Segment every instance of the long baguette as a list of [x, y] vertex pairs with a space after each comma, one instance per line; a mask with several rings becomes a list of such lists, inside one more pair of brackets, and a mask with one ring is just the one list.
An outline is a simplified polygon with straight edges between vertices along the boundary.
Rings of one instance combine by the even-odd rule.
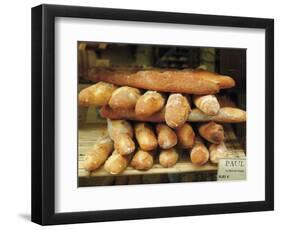
[[183, 71], [175, 70], [143, 70], [134, 72], [129, 70], [116, 70], [114, 71], [106, 69], [96, 68], [90, 71], [89, 75], [89, 79], [95, 81], [103, 81], [118, 85], [127, 86], [162, 92], [185, 93], [202, 95], [203, 94], [213, 94], [217, 93], [221, 89], [230, 88], [235, 86], [235, 81], [231, 77], [225, 76], [210, 72], [202, 70], [181, 70]]
[[[192, 110], [188, 117], [187, 121], [192, 122], [203, 122], [212, 121], [224, 123], [238, 123], [246, 121], [246, 111], [236, 108], [225, 107], [220, 109], [217, 115], [213, 116], [207, 115], [203, 113], [203, 112], [196, 108]], [[165, 121], [165, 109], [163, 109], [159, 112], [151, 116], [145, 117], [137, 115], [134, 110], [124, 110], [120, 109], [116, 110], [112, 110], [109, 106], [103, 106], [100, 111], [101, 116], [105, 118], [113, 119], [113, 120], [117, 119], [134, 120], [151, 122], [155, 122], [157, 123]]]

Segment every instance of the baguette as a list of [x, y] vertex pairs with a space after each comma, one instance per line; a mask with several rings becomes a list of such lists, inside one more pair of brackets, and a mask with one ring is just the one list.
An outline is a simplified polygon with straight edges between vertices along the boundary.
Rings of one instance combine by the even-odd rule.
[[151, 168], [152, 168], [153, 164], [153, 157], [152, 153], [148, 152], [149, 151], [138, 150], [135, 154], [131, 162], [131, 166], [136, 169], [139, 170], [147, 170]]
[[201, 136], [202, 137], [208, 141], [214, 144], [220, 144], [224, 139], [224, 130], [223, 126], [212, 121], [211, 122], [201, 125], [198, 129], [199, 133]]
[[111, 156], [107, 159], [104, 165], [104, 169], [109, 173], [113, 175], [120, 174], [126, 169], [129, 163], [130, 157], [129, 155], [122, 155], [120, 154], [116, 151], [114, 151]]
[[149, 125], [145, 123], [137, 123], [135, 126], [135, 135], [139, 145], [142, 150], [149, 151], [156, 149], [158, 144], [157, 141], [156, 137], [150, 125]]
[[172, 149], [161, 150], [159, 156], [159, 161], [160, 165], [166, 168], [172, 167], [173, 166], [177, 163], [179, 156], [179, 155], [175, 149], [174, 148], [170, 148]]
[[141, 95], [140, 90], [139, 90], [135, 88], [125, 86], [119, 88], [114, 91], [108, 103], [111, 108], [114, 109], [134, 109], [137, 101]]
[[80, 91], [79, 96], [79, 105], [82, 106], [101, 106], [106, 105], [109, 101], [113, 92], [118, 88], [112, 84], [104, 82], [99, 82], [95, 84]]
[[195, 142], [195, 134], [192, 127], [188, 124], [186, 122], [183, 126], [177, 129], [176, 128], [176, 132], [178, 140], [180, 146], [185, 149], [189, 149], [192, 148]]
[[177, 144], [177, 136], [176, 134], [171, 128], [164, 124], [157, 124], [156, 128], [157, 138], [159, 146], [163, 149], [169, 149], [173, 147]]
[[[187, 121], [192, 122], [204, 122], [213, 121], [223, 123], [235, 123], [246, 122], [246, 111], [236, 108], [225, 107], [220, 109], [218, 114], [214, 116], [207, 115], [203, 113], [203, 112], [196, 108], [191, 110], [191, 112], [188, 117]], [[154, 122], [159, 123], [165, 121], [165, 108], [153, 115], [148, 117], [138, 116], [136, 115], [135, 110], [113, 110], [108, 106], [103, 106], [100, 111], [101, 116], [105, 118], [116, 119], [136, 120], [141, 121]]]
[[221, 89], [230, 88], [235, 86], [235, 82], [231, 77], [225, 76], [210, 72], [202, 70], [185, 70], [181, 71], [177, 70], [140, 70], [142, 71], [118, 70], [113, 71], [107, 69], [95, 68], [90, 71], [89, 75], [89, 79], [95, 81], [103, 81], [118, 85], [127, 86], [162, 92], [184, 93], [204, 95], [205, 94], [214, 94], [218, 92], [221, 87]]
[[224, 123], [234, 123], [245, 122], [246, 120], [246, 112], [243, 110], [236, 108], [224, 107], [219, 110], [218, 114], [212, 116], [204, 114], [202, 111], [196, 108], [192, 110], [190, 114], [189, 113], [188, 121], [193, 122], [199, 122], [214, 121]]
[[133, 135], [133, 130], [129, 122], [128, 122], [124, 120], [113, 120], [107, 119], [108, 127], [108, 131], [109, 135], [114, 142], [114, 147], [117, 152], [122, 155], [131, 154], [135, 149], [135, 144], [133, 140], [132, 141]]
[[168, 99], [166, 106], [165, 113], [165, 120], [168, 126], [170, 126], [172, 128], [177, 128], [183, 125], [186, 121], [188, 117], [191, 110], [190, 106], [187, 100], [183, 95], [179, 94], [171, 94]]
[[215, 164], [218, 164], [219, 160], [219, 159], [227, 157], [227, 149], [224, 142], [222, 142], [218, 145], [214, 144], [211, 144], [209, 148], [210, 156], [210, 161]]
[[165, 99], [162, 94], [159, 93], [155, 91], [148, 91], [140, 97], [137, 102], [135, 108], [135, 112], [137, 116], [142, 116], [147, 117], [152, 115], [159, 111], [163, 108], [165, 103]]
[[193, 97], [193, 101], [197, 108], [201, 110], [203, 112], [208, 115], [215, 115], [219, 112], [220, 106], [220, 105], [215, 95], [206, 95], [200, 96], [196, 95]]
[[84, 163], [84, 169], [88, 171], [92, 171], [100, 167], [106, 160], [113, 150], [113, 143], [112, 141], [108, 136], [97, 141], [94, 145], [89, 151], [86, 155], [86, 157]]
[[203, 143], [198, 137], [195, 142], [195, 144], [190, 153], [190, 159], [192, 163], [199, 166], [203, 165], [207, 163], [209, 159], [209, 152], [205, 145]]

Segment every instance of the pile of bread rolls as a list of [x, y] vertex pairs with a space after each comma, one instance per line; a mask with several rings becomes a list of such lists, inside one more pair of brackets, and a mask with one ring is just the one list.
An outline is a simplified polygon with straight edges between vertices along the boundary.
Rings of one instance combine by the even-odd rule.
[[179, 159], [179, 149], [188, 152], [192, 163], [198, 166], [206, 164], [209, 160], [216, 164], [220, 158], [225, 156], [227, 149], [224, 143], [224, 128], [222, 123], [237, 123], [246, 121], [246, 111], [233, 107], [222, 107], [216, 95], [222, 89], [230, 88], [235, 86], [235, 81], [230, 77], [202, 70], [144, 70], [138, 71], [122, 70], [95, 69], [91, 74], [91, 79], [97, 83], [79, 92], [79, 106], [93, 106], [100, 107], [100, 115], [107, 119], [108, 129], [108, 136], [97, 141], [91, 150], [87, 154], [84, 166], [86, 170], [93, 171], [103, 166], [105, 170], [111, 174], [121, 174], [129, 165], [138, 170], [149, 170], [153, 165], [156, 158], [163, 167], [173, 167]]

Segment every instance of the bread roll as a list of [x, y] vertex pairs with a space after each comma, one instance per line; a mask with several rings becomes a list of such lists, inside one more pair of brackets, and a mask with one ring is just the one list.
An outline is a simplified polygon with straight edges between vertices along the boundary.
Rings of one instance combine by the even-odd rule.
[[145, 123], [139, 123], [135, 125], [135, 135], [139, 145], [142, 150], [148, 151], [153, 150], [157, 148], [157, 140], [155, 135], [150, 125], [149, 125]]
[[203, 143], [198, 137], [195, 142], [195, 144], [190, 153], [190, 159], [192, 163], [199, 166], [203, 165], [207, 163], [209, 159], [209, 152], [205, 145]]
[[118, 88], [112, 84], [104, 82], [99, 82], [95, 84], [80, 91], [79, 96], [79, 105], [82, 106], [101, 106], [106, 105], [109, 101], [113, 92]]
[[235, 86], [235, 82], [231, 77], [225, 76], [210, 72], [202, 70], [185, 70], [181, 71], [177, 70], [144, 70], [140, 71], [122, 70], [116, 70], [114, 71], [106, 69], [99, 69], [95, 68], [90, 71], [89, 75], [89, 79], [95, 81], [104, 81], [118, 85], [122, 85], [151, 90], [162, 92], [184, 93], [204, 95], [205, 94], [214, 94], [218, 92], [220, 88], [230, 88]]
[[113, 143], [112, 141], [108, 136], [97, 141], [94, 145], [89, 151], [86, 155], [85, 161], [84, 162], [84, 166], [85, 170], [90, 171], [92, 171], [100, 167], [106, 160], [113, 150]]
[[212, 121], [211, 122], [201, 125], [198, 129], [199, 133], [203, 138], [212, 143], [217, 144], [221, 143], [224, 139], [224, 130], [223, 126]]
[[178, 137], [178, 142], [181, 147], [185, 149], [189, 149], [192, 148], [195, 142], [195, 134], [192, 127], [187, 123], [184, 124], [184, 125], [177, 129], [176, 128], [177, 139]]
[[218, 114], [217, 114], [213, 116], [207, 115], [200, 110], [196, 108], [192, 110], [190, 114], [189, 113], [188, 121], [193, 122], [199, 122], [214, 121], [224, 123], [234, 123], [245, 122], [246, 120], [246, 112], [240, 109], [236, 108], [224, 107], [219, 110]]
[[159, 93], [155, 91], [148, 91], [140, 97], [137, 102], [135, 108], [135, 112], [137, 116], [142, 116], [147, 117], [152, 115], [159, 111], [163, 108], [165, 103], [165, 99], [162, 94]]
[[165, 115], [165, 120], [168, 126], [170, 126], [172, 128], [177, 128], [183, 125], [186, 121], [188, 117], [191, 110], [190, 106], [187, 100], [183, 95], [179, 94], [171, 94], [168, 99], [166, 106]]
[[197, 108], [201, 110], [203, 112], [208, 115], [215, 115], [219, 112], [220, 106], [220, 105], [215, 95], [206, 95], [200, 96], [196, 95], [193, 97], [193, 101]]
[[141, 95], [140, 90], [139, 90], [135, 88], [125, 86], [119, 88], [114, 91], [109, 101], [109, 106], [113, 109], [134, 109], [137, 101]]
[[127, 167], [129, 163], [130, 157], [129, 155], [122, 155], [120, 154], [115, 150], [112, 154], [106, 161], [104, 165], [104, 169], [109, 173], [114, 175], [119, 174], [121, 174]]
[[107, 119], [108, 127], [108, 131], [109, 135], [114, 142], [114, 147], [117, 152], [122, 155], [131, 154], [135, 149], [135, 144], [133, 140], [132, 141], [133, 135], [133, 130], [129, 122], [128, 122], [124, 120], [113, 120]]
[[158, 134], [157, 138], [159, 146], [163, 149], [169, 149], [173, 147], [177, 144], [177, 136], [176, 134], [171, 128], [164, 124], [157, 124], [156, 128], [157, 136]]
[[162, 150], [160, 151], [159, 158], [159, 162], [162, 166], [166, 168], [174, 166], [177, 162], [179, 157], [179, 155], [174, 148], [170, 148], [172, 149]]
[[211, 144], [209, 148], [210, 156], [210, 161], [215, 164], [218, 164], [219, 160], [219, 159], [224, 158], [228, 157], [227, 156], [227, 149], [224, 142], [221, 142], [221, 143], [217, 145], [215, 144]]
[[152, 168], [153, 164], [153, 154], [149, 152], [141, 150], [138, 150], [135, 154], [131, 162], [131, 166], [136, 169], [139, 170], [147, 170], [151, 168]]

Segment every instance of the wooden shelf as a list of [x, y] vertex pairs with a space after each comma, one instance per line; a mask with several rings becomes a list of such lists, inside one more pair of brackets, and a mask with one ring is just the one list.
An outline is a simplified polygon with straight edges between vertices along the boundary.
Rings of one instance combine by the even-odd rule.
[[[85, 155], [89, 149], [93, 146], [97, 139], [103, 136], [107, 135], [107, 124], [92, 124], [80, 127], [79, 132], [79, 165], [78, 176], [81, 178], [88, 178], [106, 176], [111, 175], [104, 170], [103, 166], [100, 168], [90, 173], [83, 169], [83, 162], [85, 158]], [[194, 166], [186, 156], [189, 155], [185, 152], [180, 154], [180, 159], [177, 164], [170, 168], [164, 168], [156, 161], [152, 168], [150, 170], [144, 171], [136, 170], [130, 166], [121, 174], [118, 176], [127, 175], [141, 175], [160, 174], [167, 173], [165, 174], [182, 173], [193, 172], [216, 171], [218, 167], [214, 164], [208, 163], [203, 166]], [[225, 143], [227, 147], [228, 151], [228, 157], [232, 158], [236, 158], [245, 157], [245, 153], [243, 149], [237, 139], [230, 125], [225, 125], [225, 134], [226, 138]]]

